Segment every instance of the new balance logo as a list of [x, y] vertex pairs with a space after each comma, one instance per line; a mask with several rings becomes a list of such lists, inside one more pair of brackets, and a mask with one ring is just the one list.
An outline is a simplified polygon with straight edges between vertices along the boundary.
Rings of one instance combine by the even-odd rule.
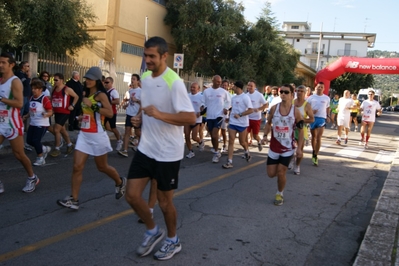
[[353, 61], [349, 61], [346, 66], [345, 68], [358, 68], [359, 64], [359, 62]]

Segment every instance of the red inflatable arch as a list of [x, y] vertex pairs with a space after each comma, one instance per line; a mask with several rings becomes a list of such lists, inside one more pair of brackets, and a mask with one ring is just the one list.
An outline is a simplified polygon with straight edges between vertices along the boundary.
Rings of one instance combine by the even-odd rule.
[[337, 77], [347, 72], [366, 74], [399, 74], [399, 58], [371, 58], [349, 57], [342, 57], [317, 73], [315, 79], [315, 85], [319, 82], [324, 82], [324, 94], [329, 95], [330, 82]]

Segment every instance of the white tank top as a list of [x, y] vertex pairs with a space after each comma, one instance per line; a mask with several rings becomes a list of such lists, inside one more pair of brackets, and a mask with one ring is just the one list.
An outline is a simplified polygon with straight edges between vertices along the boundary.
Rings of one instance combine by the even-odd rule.
[[280, 114], [280, 104], [277, 104], [272, 120], [273, 127], [270, 145], [270, 149], [274, 152], [279, 153], [284, 153], [290, 151], [294, 149], [294, 136], [295, 119], [295, 115], [294, 111], [296, 106], [292, 105], [288, 114], [284, 116]]

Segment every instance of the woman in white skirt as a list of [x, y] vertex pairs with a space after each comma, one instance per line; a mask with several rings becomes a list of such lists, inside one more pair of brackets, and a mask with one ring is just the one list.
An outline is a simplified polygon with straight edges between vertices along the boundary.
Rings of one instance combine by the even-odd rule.
[[104, 87], [101, 81], [103, 75], [99, 67], [91, 67], [84, 76], [85, 82], [83, 90], [82, 110], [83, 114], [78, 118], [81, 122], [81, 129], [76, 144], [74, 155], [74, 161], [72, 179], [72, 191], [71, 195], [62, 200], [56, 202], [61, 206], [77, 210], [79, 206], [78, 196], [82, 180], [82, 174], [84, 167], [89, 155], [93, 156], [98, 170], [106, 174], [115, 181], [116, 200], [120, 198], [125, 194], [126, 178], [120, 176], [114, 167], [108, 165], [107, 158], [107, 153], [112, 150], [109, 138], [104, 128], [103, 121], [105, 116], [111, 118], [113, 114], [112, 108]]

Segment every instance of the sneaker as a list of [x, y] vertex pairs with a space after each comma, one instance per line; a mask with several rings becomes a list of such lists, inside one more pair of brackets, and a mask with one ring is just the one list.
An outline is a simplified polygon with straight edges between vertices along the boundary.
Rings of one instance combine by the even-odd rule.
[[51, 147], [49, 146], [43, 146], [43, 158], [46, 159], [51, 150]]
[[179, 239], [178, 238], [176, 243], [174, 243], [166, 238], [162, 246], [154, 255], [154, 259], [161, 260], [166, 260], [170, 259], [176, 254], [180, 252], [182, 248], [182, 246]]
[[39, 178], [35, 175], [35, 177], [33, 179], [27, 178], [26, 184], [24, 188], [21, 190], [24, 192], [29, 193], [34, 191], [36, 187], [36, 185], [40, 182]]
[[122, 140], [118, 140], [117, 142], [116, 151], [120, 151], [122, 149], [123, 141]]
[[54, 149], [50, 154], [50, 156], [55, 157], [59, 156], [61, 153], [59, 149]]
[[69, 208], [71, 209], [78, 210], [79, 208], [79, 200], [75, 201], [72, 196], [67, 196], [62, 200], [57, 200], [57, 204], [63, 207]]
[[244, 153], [241, 157], [242, 159], [246, 159], [246, 154]]
[[366, 148], [370, 147], [368, 146], [368, 142], [365, 142], [364, 144], [364, 148], [368, 149]]
[[59, 147], [60, 148], [64, 146], [64, 141], [61, 137], [61, 139]]
[[25, 142], [24, 149], [28, 151], [32, 151], [33, 150], [31, 146], [26, 143]]
[[292, 170], [294, 167], [294, 159], [291, 159], [289, 165], [288, 166], [288, 170]]
[[221, 153], [227, 153], [228, 152], [226, 144], [225, 146], [224, 144], [221, 150]]
[[364, 145], [364, 139], [362, 139], [359, 141], [359, 145]]
[[332, 124], [331, 129], [334, 129], [335, 125], [333, 125]]
[[296, 175], [300, 175], [300, 166], [298, 165], [299, 166], [295, 165], [294, 170], [294, 174]]
[[192, 151], [190, 151], [186, 156], [186, 158], [191, 158], [195, 157], [195, 153]]
[[3, 193], [4, 193], [4, 186], [2, 182], [0, 180], [0, 194]]
[[355, 127], [354, 132], [357, 132], [358, 131], [358, 127]]
[[223, 168], [228, 169], [233, 167], [233, 164], [231, 162], [227, 162], [227, 163], [222, 165]]
[[212, 161], [214, 163], [218, 163], [221, 156], [221, 154], [222, 153], [218, 152], [214, 154]]
[[279, 194], [276, 194], [274, 202], [274, 205], [278, 206], [282, 205], [284, 200], [283, 201], [283, 196]]
[[262, 143], [258, 143], [258, 148], [259, 152], [261, 152], [263, 148], [261, 144]]
[[312, 161], [315, 166], [318, 166], [318, 158], [316, 157], [312, 157]]
[[223, 141], [222, 137], [221, 139], [220, 137], [218, 140], [219, 143], [222, 143]]
[[75, 145], [73, 144], [69, 145], [68, 144], [66, 154], [68, 154], [72, 153], [73, 149], [74, 151]]
[[152, 251], [156, 244], [157, 244], [163, 239], [165, 235], [165, 231], [163, 229], [159, 229], [157, 233], [155, 235], [151, 235], [146, 232], [144, 235], [144, 238], [142, 243], [138, 248], [136, 252], [139, 256], [143, 257], [147, 255]]
[[215, 153], [215, 149], [213, 148], [212, 147], [210, 151], [213, 153]]
[[307, 140], [309, 139], [305, 140], [305, 145], [306, 147], [309, 146], [309, 140]]
[[116, 192], [115, 197], [117, 199], [119, 199], [125, 195], [127, 180], [125, 177], [121, 177], [122, 182], [119, 186], [115, 186], [115, 194]]
[[132, 146], [131, 149], [136, 152], [138, 148], [138, 146]]
[[252, 157], [249, 152], [245, 154], [247, 162], [249, 162], [252, 158]]
[[341, 145], [341, 140], [339, 139], [337, 139], [336, 143], [337, 145]]
[[38, 157], [37, 156], [36, 161], [32, 164], [36, 166], [41, 166], [45, 164], [45, 160], [43, 155], [42, 157]]
[[204, 140], [201, 140], [200, 144], [199, 142], [199, 151], [201, 151], [201, 153], [204, 149], [205, 145]]
[[345, 138], [344, 143], [345, 144], [349, 143], [348, 142], [348, 138]]
[[128, 152], [125, 150], [121, 150], [117, 152], [119, 153], [117, 154], [119, 154], [125, 157], [128, 157]]

